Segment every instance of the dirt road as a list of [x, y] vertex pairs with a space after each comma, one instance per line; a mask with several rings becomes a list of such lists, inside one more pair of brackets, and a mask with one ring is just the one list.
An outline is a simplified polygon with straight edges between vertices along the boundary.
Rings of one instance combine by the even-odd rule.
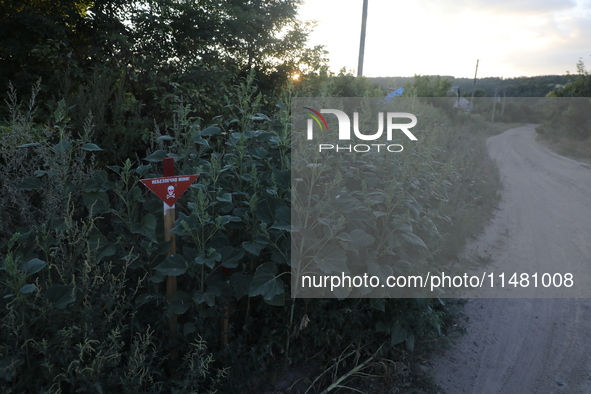
[[[591, 169], [587, 165], [556, 155], [535, 141], [534, 126], [515, 128], [488, 140], [489, 153], [499, 164], [503, 183], [502, 202], [495, 216], [481, 237], [469, 247], [472, 252], [489, 257], [491, 262], [485, 269], [490, 272], [510, 274], [514, 272], [543, 273], [573, 273], [574, 287], [544, 288], [538, 277], [538, 287], [521, 288], [489, 289], [480, 294], [489, 297], [516, 297], [512, 298], [471, 298], [464, 309], [470, 320], [466, 332], [449, 351], [434, 356], [431, 363], [436, 382], [448, 393], [591, 393], [591, 282], [589, 272], [591, 268]], [[573, 298], [552, 298], [548, 297], [577, 297]]]

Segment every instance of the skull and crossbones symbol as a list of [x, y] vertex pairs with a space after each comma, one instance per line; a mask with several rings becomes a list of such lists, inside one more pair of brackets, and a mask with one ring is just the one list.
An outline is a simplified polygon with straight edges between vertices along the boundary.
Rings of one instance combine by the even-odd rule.
[[166, 199], [176, 198], [175, 197], [175, 193], [174, 186], [168, 186], [168, 190], [167, 188], [168, 193], [166, 197]]

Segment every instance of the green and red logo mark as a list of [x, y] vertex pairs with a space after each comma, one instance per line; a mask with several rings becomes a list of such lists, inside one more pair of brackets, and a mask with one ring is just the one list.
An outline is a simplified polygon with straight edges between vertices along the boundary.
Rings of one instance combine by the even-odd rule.
[[[374, 150], [379, 152], [381, 148], [390, 152], [401, 152], [404, 147], [400, 144], [395, 144], [377, 143], [385, 133], [385, 142], [393, 141], [395, 130], [402, 131], [407, 138], [412, 141], [418, 141], [415, 136], [409, 129], [417, 125], [417, 119], [415, 115], [409, 113], [399, 112], [377, 112], [377, 131], [360, 130], [359, 113], [353, 111], [353, 119], [351, 120], [348, 114], [341, 110], [333, 109], [321, 109], [318, 112], [310, 107], [303, 107], [307, 112], [311, 119], [307, 119], [307, 140], [313, 140], [314, 121], [317, 123], [321, 131], [329, 130], [328, 123], [322, 114], [333, 114], [338, 122], [338, 139], [340, 143], [345, 142], [358, 140], [372, 142], [377, 142], [370, 144], [366, 143], [362, 144], [340, 145], [332, 143], [323, 143], [318, 145], [320, 153], [324, 150], [331, 150], [351, 152], [368, 152]], [[408, 123], [398, 123], [398, 119], [406, 119], [411, 121]]]
[[[311, 112], [307, 114], [318, 124], [321, 130], [325, 129], [324, 128], [328, 131], [329, 128], [327, 123], [325, 119], [322, 115], [322, 114], [315, 110], [309, 107], [302, 107], [305, 109]], [[311, 125], [309, 125], [308, 130], [309, 134], [311, 131]], [[307, 139], [311, 139], [311, 135], [309, 135]], [[311, 119], [310, 118], [309, 123], [311, 123]]]

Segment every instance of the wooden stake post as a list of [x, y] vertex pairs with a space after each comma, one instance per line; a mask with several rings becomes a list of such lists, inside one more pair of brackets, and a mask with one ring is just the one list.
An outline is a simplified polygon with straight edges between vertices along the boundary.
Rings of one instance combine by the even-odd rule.
[[[176, 235], [171, 232], [176, 219], [175, 204], [170, 206], [165, 202], [163, 202], [164, 240], [171, 243], [167, 256], [176, 254]], [[172, 303], [174, 295], [177, 290], [177, 283], [176, 276], [172, 276], [168, 275], [166, 280], [167, 294], [167, 299], [169, 303]], [[170, 177], [174, 176], [174, 159], [170, 157], [163, 158], [163, 173], [164, 177]], [[170, 310], [169, 323], [170, 337], [172, 341], [176, 335], [177, 317], [175, 313]], [[171, 351], [171, 360], [176, 360], [178, 357], [178, 348], [174, 345]]]
[[[176, 254], [176, 241], [175, 234], [171, 232], [176, 219], [175, 208], [175, 203], [180, 197], [198, 177], [200, 175], [174, 175], [174, 159], [170, 157], [166, 157], [163, 161], [163, 177], [141, 180], [141, 182], [160, 198], [163, 202], [164, 240], [170, 243], [170, 248], [166, 257]], [[176, 276], [167, 276], [166, 284], [167, 288], [167, 299], [170, 304], [177, 290], [177, 285]], [[169, 320], [169, 328], [171, 341], [176, 336], [177, 316], [171, 310]], [[178, 357], [178, 348], [174, 345], [171, 352], [171, 360], [176, 360]]]

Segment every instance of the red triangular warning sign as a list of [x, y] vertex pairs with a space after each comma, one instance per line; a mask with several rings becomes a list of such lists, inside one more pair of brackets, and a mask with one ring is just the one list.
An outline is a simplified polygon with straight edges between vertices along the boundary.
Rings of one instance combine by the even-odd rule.
[[165, 203], [171, 208], [180, 197], [198, 177], [200, 175], [181, 175], [177, 176], [173, 176], [140, 180], [146, 186], [154, 193]]

